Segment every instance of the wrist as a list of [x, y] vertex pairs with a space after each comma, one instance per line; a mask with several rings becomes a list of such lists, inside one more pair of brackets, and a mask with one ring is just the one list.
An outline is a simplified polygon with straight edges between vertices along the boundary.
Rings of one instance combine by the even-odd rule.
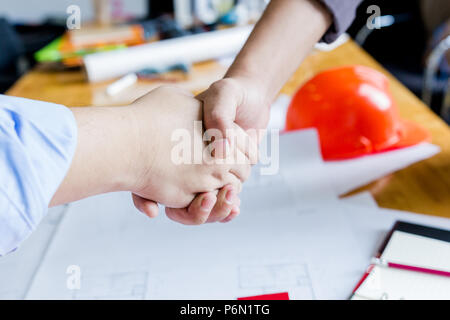
[[115, 115], [114, 128], [111, 128], [112, 134], [114, 138], [115, 145], [110, 153], [116, 155], [115, 172], [115, 177], [111, 181], [115, 191], [135, 191], [144, 171], [143, 166], [147, 161], [147, 154], [144, 154], [144, 148], [142, 140], [151, 141], [151, 136], [143, 135], [139, 119], [139, 115], [136, 115], [135, 111], [132, 105], [121, 107], [112, 107], [112, 111]]
[[269, 108], [277, 93], [275, 93], [270, 90], [270, 86], [264, 77], [254, 74], [237, 72], [238, 73], [232, 73], [225, 75], [223, 80], [227, 81], [231, 81], [235, 87], [239, 89], [242, 94], [241, 103], [243, 105], [253, 105], [256, 101], [260, 108]]
[[269, 107], [281, 89], [283, 83], [281, 83], [274, 77], [269, 76], [266, 72], [260, 72], [263, 71], [261, 67], [257, 68], [258, 67], [251, 62], [246, 62], [245, 59], [237, 59], [224, 76], [225, 79], [233, 79], [241, 83], [244, 87], [249, 88], [258, 94], [263, 103]]
[[95, 141], [96, 151], [96, 158], [102, 159], [98, 169], [104, 176], [102, 183], [105, 189], [101, 192], [131, 191], [138, 174], [138, 167], [137, 162], [139, 154], [139, 145], [137, 140], [138, 136], [136, 130], [133, 115], [128, 105], [124, 107], [105, 107], [93, 108], [93, 121], [96, 121], [96, 128], [91, 138]]
[[78, 132], [77, 147], [68, 172], [52, 199], [52, 205], [57, 205], [74, 201], [90, 196], [103, 193], [129, 190], [133, 180], [133, 163], [134, 154], [133, 140], [130, 134], [133, 127], [127, 117], [126, 108], [118, 107], [84, 107], [82, 108], [71, 108], [77, 122]]
[[117, 155], [116, 177], [112, 182], [116, 191], [128, 191], [136, 193], [148, 183], [148, 176], [152, 165], [156, 147], [152, 144], [156, 142], [154, 129], [155, 125], [151, 118], [146, 114], [142, 114], [145, 108], [139, 108], [132, 104], [124, 107], [114, 107], [116, 115], [116, 127], [110, 131], [116, 131], [115, 138], [117, 142], [112, 153]]
[[265, 76], [259, 71], [257, 66], [253, 63], [249, 61], [248, 62], [243, 59], [239, 59], [237, 58], [235, 62], [228, 70], [224, 77], [225, 79], [229, 78], [233, 79], [247, 83], [253, 83], [251, 84], [261, 90], [267, 91], [271, 85], [269, 77]]
[[329, 27], [332, 21], [330, 13], [319, 1], [313, 0], [272, 0], [236, 58], [225, 76], [230, 78], [242, 77], [249, 78], [259, 83], [260, 92], [264, 94], [267, 101], [273, 101], [286, 82], [310, 51], [315, 43], [319, 40]]
[[159, 127], [158, 114], [153, 112], [152, 108], [148, 108], [135, 102], [126, 108], [130, 135], [129, 144], [133, 150], [129, 153], [133, 156], [129, 160], [129, 169], [127, 183], [127, 190], [138, 194], [141, 190], [149, 187], [149, 183], [154, 180], [153, 168], [155, 163], [156, 157], [160, 148]]

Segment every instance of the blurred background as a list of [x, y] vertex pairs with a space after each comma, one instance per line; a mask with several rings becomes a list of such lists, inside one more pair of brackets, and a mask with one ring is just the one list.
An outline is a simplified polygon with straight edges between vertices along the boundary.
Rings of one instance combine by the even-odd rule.
[[[80, 57], [91, 52], [116, 49], [146, 42], [204, 32], [230, 25], [244, 25], [258, 20], [269, 0], [179, 0], [167, 1], [145, 0], [35, 0], [0, 1], [0, 93], [5, 92], [19, 78], [38, 62], [45, 63], [61, 68], [80, 68]], [[443, 40], [450, 35], [450, 0], [399, 0], [395, 1], [381, 0], [362, 1], [358, 11], [357, 18], [347, 33], [397, 78], [428, 105], [437, 114], [450, 123], [450, 96], [449, 92], [450, 56], [449, 44]], [[68, 16], [77, 12], [68, 10], [72, 4], [80, 8], [80, 17], [83, 28], [91, 24], [111, 26], [111, 34], [90, 34], [79, 32], [68, 39], [66, 35]], [[367, 20], [371, 14], [367, 9], [371, 5], [379, 5], [381, 16], [376, 22], [379, 28], [373, 29], [367, 27]], [[121, 40], [105, 41], [112, 34]]]

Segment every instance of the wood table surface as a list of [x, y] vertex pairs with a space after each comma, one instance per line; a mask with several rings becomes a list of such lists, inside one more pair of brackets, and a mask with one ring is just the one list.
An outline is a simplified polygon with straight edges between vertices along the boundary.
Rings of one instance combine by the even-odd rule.
[[[392, 93], [399, 107], [401, 116], [416, 122], [427, 128], [432, 134], [432, 142], [440, 147], [441, 151], [438, 155], [403, 169], [352, 192], [352, 194], [364, 190], [369, 190], [381, 207], [397, 209], [434, 215], [442, 216], [450, 218], [450, 131], [449, 126], [438, 117], [412, 93], [390, 74], [367, 53], [351, 40], [330, 52], [313, 51], [282, 89], [282, 93], [290, 95], [307, 80], [320, 71], [337, 66], [356, 64], [368, 66], [381, 71], [389, 77]], [[110, 83], [88, 84], [85, 79], [82, 71], [47, 71], [39, 66], [25, 75], [9, 90], [7, 94], [63, 104], [69, 106], [112, 105], [122, 105], [130, 102], [144, 93], [162, 83], [158, 81], [141, 81], [132, 89], [126, 90], [116, 98], [111, 98], [105, 94], [105, 87]], [[227, 66], [212, 62], [196, 65], [189, 76], [177, 83], [196, 93], [206, 89], [210, 83], [222, 76]]]

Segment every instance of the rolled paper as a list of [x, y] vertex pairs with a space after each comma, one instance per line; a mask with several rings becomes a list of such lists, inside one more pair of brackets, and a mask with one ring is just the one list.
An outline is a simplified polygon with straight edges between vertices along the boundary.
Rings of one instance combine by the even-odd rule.
[[135, 46], [125, 49], [91, 54], [84, 57], [84, 64], [88, 80], [91, 82], [97, 82], [107, 80], [118, 77], [147, 68], [160, 68], [182, 63], [193, 63], [215, 59], [225, 56], [236, 54], [243, 46], [254, 26], [244, 26], [192, 35]]

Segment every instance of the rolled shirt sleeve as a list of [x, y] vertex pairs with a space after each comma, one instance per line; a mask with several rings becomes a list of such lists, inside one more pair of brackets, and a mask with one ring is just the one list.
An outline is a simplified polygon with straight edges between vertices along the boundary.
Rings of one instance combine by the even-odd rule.
[[362, 1], [363, 0], [320, 0], [330, 12], [333, 18], [333, 23], [325, 34], [322, 39], [323, 42], [330, 43], [334, 41], [343, 33], [349, 28], [355, 18], [356, 14], [356, 10]]
[[50, 103], [0, 95], [0, 226], [0, 255], [6, 254], [16, 249], [21, 242], [26, 239], [37, 226], [47, 212], [49, 203], [68, 170], [76, 148], [77, 132], [77, 126], [72, 112], [64, 106]]

